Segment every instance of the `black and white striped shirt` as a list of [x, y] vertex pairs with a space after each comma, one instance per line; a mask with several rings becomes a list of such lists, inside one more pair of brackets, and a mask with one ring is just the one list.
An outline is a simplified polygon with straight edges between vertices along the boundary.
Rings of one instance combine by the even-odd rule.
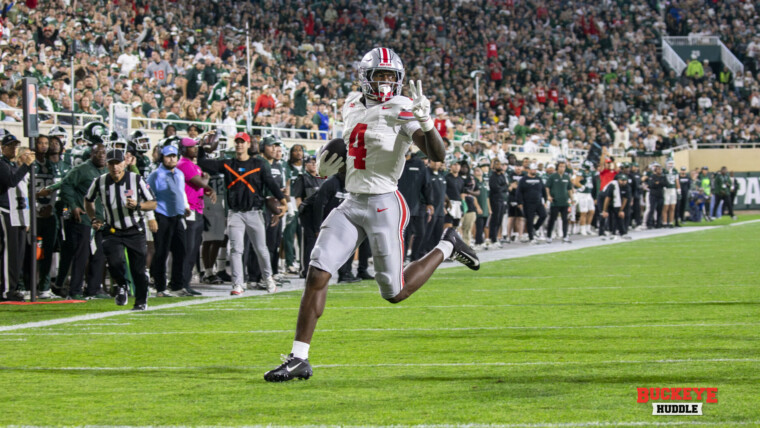
[[85, 198], [89, 202], [93, 202], [99, 197], [104, 206], [105, 220], [109, 226], [118, 230], [128, 229], [134, 227], [143, 228], [143, 215], [141, 211], [128, 209], [125, 204], [128, 197], [140, 203], [146, 201], [151, 201], [155, 199], [154, 195], [145, 181], [141, 176], [130, 171], [125, 171], [124, 175], [119, 182], [115, 182], [109, 174], [104, 174], [94, 179]]

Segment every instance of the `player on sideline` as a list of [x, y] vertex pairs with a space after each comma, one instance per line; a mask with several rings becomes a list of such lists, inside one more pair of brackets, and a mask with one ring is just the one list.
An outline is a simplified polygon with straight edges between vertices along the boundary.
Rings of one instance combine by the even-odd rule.
[[293, 348], [282, 364], [264, 375], [265, 381], [280, 382], [295, 379], [307, 379], [313, 374], [307, 357], [313, 333], [325, 306], [328, 282], [364, 239], [369, 239], [381, 296], [393, 304], [403, 301], [420, 288], [444, 260], [451, 257], [474, 270], [480, 269], [479, 261], [474, 251], [465, 244], [453, 228], [446, 229], [436, 247], [425, 256], [404, 268], [404, 231], [409, 219], [408, 206], [397, 189], [397, 182], [403, 170], [406, 152], [412, 142], [433, 161], [444, 161], [445, 146], [430, 116], [430, 102], [422, 93], [421, 82], [410, 81], [411, 99], [401, 96], [404, 76], [403, 63], [393, 50], [386, 48], [375, 48], [365, 55], [360, 64], [361, 93], [347, 98], [343, 107], [344, 135], [349, 136], [346, 162], [336, 153], [324, 150], [319, 158], [318, 169], [320, 176], [332, 176], [346, 165], [346, 189], [350, 196], [324, 220], [311, 259], [298, 317]]

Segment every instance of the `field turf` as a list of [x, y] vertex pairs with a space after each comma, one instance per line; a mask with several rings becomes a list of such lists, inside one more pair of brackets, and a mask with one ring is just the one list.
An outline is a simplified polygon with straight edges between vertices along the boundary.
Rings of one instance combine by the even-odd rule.
[[[413, 297], [397, 306], [384, 302], [372, 281], [332, 287], [312, 345], [310, 358], [316, 375], [308, 381], [267, 385], [262, 377], [291, 347], [300, 291], [227, 300], [29, 329], [0, 332], [0, 425], [390, 425], [493, 424], [511, 426], [635, 426], [707, 424], [721, 426], [760, 425], [760, 222], [607, 246], [487, 263], [476, 273], [463, 268], [441, 270]], [[636, 387], [718, 387], [718, 403], [703, 405], [704, 416], [652, 416], [652, 404], [636, 404]], [[0, 325], [72, 316], [95, 310], [113, 311], [112, 301], [38, 309], [27, 307], [0, 307]]]

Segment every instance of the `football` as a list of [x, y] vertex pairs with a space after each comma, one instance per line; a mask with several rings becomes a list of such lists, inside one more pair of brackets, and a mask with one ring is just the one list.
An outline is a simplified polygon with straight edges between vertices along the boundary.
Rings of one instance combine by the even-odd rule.
[[347, 155], [347, 147], [345, 141], [341, 138], [337, 138], [330, 141], [321, 148], [319, 152], [318, 157], [322, 155], [322, 153], [326, 151], [329, 153], [327, 159], [331, 158], [333, 153], [338, 154], [339, 157], [346, 161]]

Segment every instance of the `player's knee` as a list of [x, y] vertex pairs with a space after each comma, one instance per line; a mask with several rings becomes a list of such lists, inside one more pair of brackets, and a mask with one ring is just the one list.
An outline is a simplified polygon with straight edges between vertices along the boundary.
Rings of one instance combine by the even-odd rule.
[[330, 273], [317, 267], [313, 266], [309, 266], [305, 283], [305, 287], [312, 290], [320, 290], [326, 287], [331, 277]]
[[396, 304], [401, 302], [404, 299], [400, 297], [401, 292], [397, 295], [392, 297], [386, 297], [385, 300], [392, 304]]

